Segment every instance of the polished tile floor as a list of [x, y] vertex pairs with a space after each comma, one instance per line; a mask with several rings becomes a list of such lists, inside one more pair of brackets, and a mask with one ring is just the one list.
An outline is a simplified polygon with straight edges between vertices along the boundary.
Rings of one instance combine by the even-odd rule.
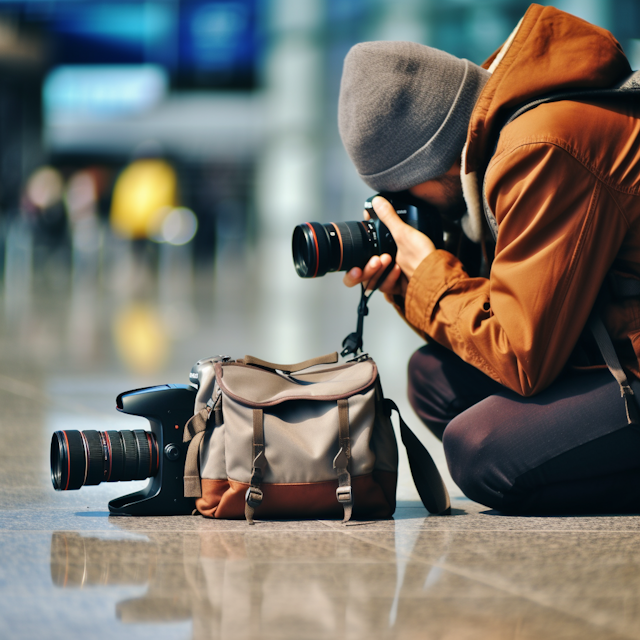
[[[118, 414], [113, 407], [116, 394], [127, 389], [156, 383], [184, 382], [192, 361], [220, 350], [237, 356], [249, 352], [269, 360], [301, 359], [331, 350], [352, 327], [357, 296], [328, 279], [278, 291], [271, 280], [249, 279], [244, 291], [213, 275], [211, 296], [193, 294], [193, 305], [166, 309], [157, 298], [127, 317], [128, 300], [106, 293], [51, 291], [20, 301], [19, 313], [5, 305], [1, 335], [0, 394], [0, 638], [110, 638], [244, 639], [429, 638], [459, 640], [640, 639], [640, 520], [635, 517], [522, 518], [502, 516], [464, 498], [447, 477], [453, 500], [452, 517], [431, 517], [420, 504], [403, 460], [399, 491], [400, 504], [394, 520], [344, 526], [336, 521], [262, 522], [251, 528], [243, 522], [206, 520], [199, 517], [133, 518], [108, 516], [107, 501], [132, 490], [137, 483], [102, 485], [64, 493], [53, 492], [49, 475], [49, 440], [56, 429], [125, 429], [142, 427], [140, 419]], [[367, 326], [366, 344], [379, 362], [386, 393], [398, 401], [409, 423], [420, 429], [404, 398], [404, 362], [420, 341], [377, 301]], [[420, 430], [443, 472], [447, 474], [438, 442]], [[156, 332], [148, 354], [140, 344]]]

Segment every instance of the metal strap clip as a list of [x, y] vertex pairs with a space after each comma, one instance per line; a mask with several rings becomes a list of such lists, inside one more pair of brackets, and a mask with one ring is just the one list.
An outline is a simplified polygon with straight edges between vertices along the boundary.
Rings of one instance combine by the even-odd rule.
[[350, 485], [348, 486], [341, 486], [336, 489], [336, 496], [339, 503], [344, 504], [352, 504], [352, 490]]
[[349, 458], [349, 452], [345, 451], [345, 447], [341, 447], [340, 450], [333, 460], [333, 468], [341, 472], [347, 469]]

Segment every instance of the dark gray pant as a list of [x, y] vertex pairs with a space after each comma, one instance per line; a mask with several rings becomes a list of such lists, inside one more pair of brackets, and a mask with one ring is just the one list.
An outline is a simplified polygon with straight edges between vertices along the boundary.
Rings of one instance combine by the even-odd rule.
[[[429, 344], [416, 352], [409, 362], [409, 399], [415, 411], [434, 434], [442, 439], [449, 468], [455, 482], [469, 498], [500, 511], [525, 514], [551, 514], [640, 513], [640, 428], [628, 425], [618, 384], [607, 370], [585, 373], [564, 374], [548, 388], [536, 396], [524, 398], [495, 382], [448, 350], [436, 344]], [[634, 379], [631, 383], [637, 398], [640, 394], [640, 381]]]

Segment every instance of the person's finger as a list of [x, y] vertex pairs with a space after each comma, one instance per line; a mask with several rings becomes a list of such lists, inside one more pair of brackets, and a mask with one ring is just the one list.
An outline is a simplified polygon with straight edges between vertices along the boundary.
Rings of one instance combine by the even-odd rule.
[[364, 282], [367, 287], [372, 287], [375, 283], [386, 267], [390, 264], [391, 258], [387, 253], [382, 259], [378, 256], [373, 256], [362, 270], [356, 266], [347, 272], [343, 278], [343, 282], [348, 288]]
[[373, 208], [376, 214], [389, 230], [394, 238], [399, 232], [400, 234], [407, 225], [398, 215], [391, 204], [384, 198], [380, 196], [376, 196], [372, 201]]
[[355, 286], [359, 284], [363, 281], [363, 274], [362, 269], [355, 267], [348, 271], [343, 278], [343, 282], [347, 287], [351, 287]]
[[370, 220], [370, 216], [369, 211], [365, 209], [363, 212], [363, 216], [364, 220]]
[[384, 281], [381, 285], [379, 289], [384, 294], [392, 295], [397, 292], [397, 288], [398, 282], [402, 272], [399, 266], [396, 263], [393, 268], [386, 277]]
[[384, 272], [393, 260], [389, 254], [384, 254], [380, 256], [373, 256], [364, 268], [363, 278], [366, 282], [366, 288], [369, 290], [375, 289], [377, 283]]

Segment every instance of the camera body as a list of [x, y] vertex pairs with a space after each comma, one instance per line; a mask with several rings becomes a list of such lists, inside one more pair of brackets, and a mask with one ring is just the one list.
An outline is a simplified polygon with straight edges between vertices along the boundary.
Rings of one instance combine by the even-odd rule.
[[109, 512], [113, 515], [127, 515], [148, 516], [191, 514], [195, 508], [194, 499], [184, 497], [183, 487], [184, 467], [188, 444], [183, 443], [184, 426], [193, 414], [196, 389], [194, 385], [167, 384], [124, 392], [116, 398], [116, 408], [121, 412], [148, 418], [151, 430], [117, 431], [57, 431], [52, 436], [50, 454], [52, 484], [58, 491], [75, 490], [87, 485], [95, 485], [105, 482], [151, 479], [144, 489], [109, 501]]
[[[442, 241], [442, 228], [439, 216], [435, 208], [411, 195], [410, 192], [392, 193], [381, 192], [370, 197], [365, 201], [364, 207], [371, 219], [364, 224], [371, 223], [369, 227], [374, 240], [374, 255], [380, 255], [386, 252], [394, 258], [397, 252], [397, 247], [389, 230], [377, 217], [372, 202], [375, 197], [381, 196], [387, 199], [403, 222], [431, 238], [436, 246]], [[375, 234], [378, 238], [378, 245], [375, 244]]]
[[366, 200], [364, 205], [370, 216], [369, 220], [322, 224], [315, 222], [308, 222], [298, 225], [294, 230], [292, 241], [292, 250], [295, 267], [299, 276], [305, 278], [319, 277], [333, 271], [348, 271], [354, 267], [363, 268], [372, 256], [387, 253], [394, 258], [397, 252], [397, 246], [387, 227], [376, 217], [371, 200], [377, 196], [382, 196], [390, 202], [401, 219], [414, 228], [428, 236], [439, 249], [443, 247], [443, 234], [441, 220], [437, 209], [406, 191], [395, 193], [383, 192], [375, 194]]
[[194, 498], [185, 498], [183, 488], [184, 464], [188, 445], [183, 443], [183, 427], [193, 414], [196, 389], [190, 385], [167, 384], [125, 392], [119, 395], [116, 401], [117, 409], [124, 413], [143, 417], [149, 420], [151, 431], [157, 443], [159, 454], [159, 464], [158, 471], [143, 490], [109, 501], [109, 512], [113, 515], [158, 516], [163, 515], [187, 515], [192, 513], [195, 507]]
[[150, 424], [150, 430], [118, 431], [57, 431], [52, 435], [50, 455], [52, 484], [58, 491], [75, 490], [87, 485], [96, 485], [107, 482], [150, 479], [149, 484], [142, 490], [111, 500], [108, 506], [111, 515], [155, 516], [192, 514], [195, 508], [195, 499], [184, 497], [184, 469], [188, 445], [183, 439], [185, 425], [194, 414], [194, 408], [202, 398], [210, 397], [215, 377], [214, 368], [216, 362], [228, 360], [228, 356], [217, 356], [199, 360], [193, 367], [189, 375], [190, 385], [167, 384], [128, 391], [117, 396], [116, 407], [119, 412], [146, 418]]

